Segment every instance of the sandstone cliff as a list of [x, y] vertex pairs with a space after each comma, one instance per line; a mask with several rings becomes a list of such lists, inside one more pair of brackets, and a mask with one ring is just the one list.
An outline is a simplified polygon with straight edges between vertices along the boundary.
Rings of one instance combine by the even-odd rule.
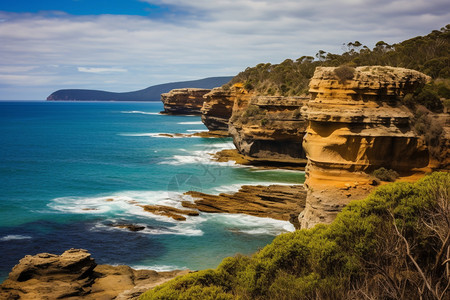
[[260, 96], [249, 94], [242, 87], [234, 103], [232, 115], [229, 121], [229, 132], [233, 138], [234, 143], [238, 151], [252, 161], [263, 161], [269, 163], [306, 164], [305, 154], [302, 148], [302, 140], [306, 128], [305, 105], [308, 98], [300, 97]]
[[425, 84], [429, 77], [417, 71], [400, 68], [373, 66], [353, 69], [349, 68], [345, 78], [340, 77], [337, 68], [329, 67], [318, 67], [310, 83], [311, 99], [308, 103], [308, 125], [303, 143], [308, 158], [306, 187], [308, 192], [305, 210], [300, 217], [302, 227], [311, 227], [318, 223], [331, 221], [340, 210], [352, 199], [362, 199], [371, 189], [371, 179], [369, 175], [373, 170], [383, 167], [393, 169], [406, 175], [420, 168], [426, 167], [429, 162], [429, 154], [424, 141], [416, 135], [411, 125], [412, 113], [401, 102], [402, 96]]
[[182, 89], [176, 89], [169, 91], [171, 92], [161, 94], [161, 100], [164, 105], [164, 113], [171, 114], [201, 114], [201, 109], [204, 101], [203, 96], [209, 92], [210, 92], [210, 89], [188, 88]]
[[215, 131], [220, 130], [227, 131], [229, 118], [231, 117], [233, 105], [236, 98], [236, 91], [234, 88], [232, 89], [214, 88], [208, 93], [203, 96], [204, 100], [203, 106], [201, 110], [202, 114], [202, 120], [206, 127], [211, 131]]
[[135, 270], [127, 266], [120, 266], [98, 265], [86, 250], [76, 249], [69, 249], [61, 255], [42, 253], [32, 256], [25, 256], [12, 270], [8, 277], [0, 286], [0, 299], [24, 299], [28, 300], [51, 299], [136, 299], [145, 291], [178, 275], [184, 274], [189, 271], [158, 272], [149, 270]]

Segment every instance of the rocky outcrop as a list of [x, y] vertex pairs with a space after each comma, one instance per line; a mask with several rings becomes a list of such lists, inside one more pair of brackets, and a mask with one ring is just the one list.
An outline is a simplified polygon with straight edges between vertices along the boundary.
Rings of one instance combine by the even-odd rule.
[[201, 109], [204, 101], [203, 96], [212, 90], [208, 89], [190, 88], [185, 88], [183, 89], [174, 89], [167, 93], [161, 94], [161, 100], [164, 105], [164, 113], [171, 114], [201, 114]]
[[203, 106], [201, 110], [202, 114], [202, 120], [206, 127], [211, 131], [215, 131], [219, 130], [226, 131], [228, 130], [228, 122], [231, 116], [232, 112], [233, 105], [236, 98], [236, 92], [235, 88], [228, 89], [220, 88], [214, 88], [208, 93], [203, 96], [204, 99]]
[[231, 194], [222, 193], [218, 195], [210, 195], [195, 191], [191, 191], [184, 193], [194, 198], [194, 202], [184, 201], [181, 203], [185, 207], [198, 209], [203, 212], [214, 213], [240, 213], [254, 216], [271, 218], [281, 220], [290, 221], [298, 228], [298, 215], [304, 209], [306, 194], [303, 185], [292, 185], [248, 186], [244, 185], [238, 192]]
[[374, 66], [368, 67], [348, 68], [346, 78], [339, 77], [338, 69], [330, 67], [318, 67], [310, 83], [311, 99], [308, 103], [308, 125], [303, 143], [308, 159], [306, 171], [307, 179], [305, 183], [308, 193], [305, 210], [300, 217], [302, 227], [311, 227], [318, 223], [330, 222], [341, 209], [351, 200], [364, 198], [372, 188], [372, 180], [369, 175], [372, 171], [381, 167], [395, 170], [403, 174], [408, 174], [420, 168], [426, 167], [429, 162], [429, 155], [424, 141], [416, 135], [411, 125], [412, 113], [402, 104], [401, 99], [405, 94], [410, 93], [425, 83], [429, 77], [417, 71], [400, 68]]
[[234, 103], [232, 116], [229, 122], [229, 132], [233, 138], [234, 143], [239, 152], [253, 161], [263, 161], [269, 163], [294, 164], [306, 164], [306, 157], [302, 147], [302, 141], [306, 128], [306, 105], [308, 98], [300, 97], [264, 96], [249, 95], [243, 90]]
[[135, 270], [127, 266], [120, 266], [98, 265], [86, 250], [76, 249], [70, 249], [59, 255], [43, 253], [32, 256], [25, 256], [12, 270], [8, 277], [0, 286], [0, 299], [24, 299], [28, 300], [41, 299], [86, 299], [90, 300], [99, 299], [136, 299], [145, 291], [178, 275], [184, 274], [189, 271], [158, 272], [149, 270]]
[[199, 215], [198, 211], [194, 210], [187, 210], [179, 209], [174, 207], [161, 205], [143, 205], [142, 207], [146, 211], [156, 215], [165, 216], [171, 218], [178, 221], [186, 221], [186, 216], [197, 216]]

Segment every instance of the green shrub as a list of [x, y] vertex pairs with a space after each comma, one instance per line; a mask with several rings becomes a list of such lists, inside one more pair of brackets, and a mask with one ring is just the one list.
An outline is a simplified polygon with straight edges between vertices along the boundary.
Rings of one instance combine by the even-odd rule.
[[258, 106], [254, 105], [249, 105], [247, 109], [246, 108], [245, 113], [248, 117], [260, 115], [262, 112], [262, 111]]
[[[379, 187], [364, 200], [351, 202], [337, 217], [335, 221], [328, 225], [318, 225], [311, 229], [292, 232], [276, 237], [273, 242], [251, 257], [240, 256], [224, 259], [217, 269], [197, 272], [177, 278], [146, 292], [140, 299], [358, 299], [366, 298], [371, 299], [448, 299], [450, 292], [444, 289], [450, 282], [445, 270], [449, 264], [446, 237], [450, 229], [449, 219], [450, 173], [443, 172], [433, 174], [413, 183], [398, 182]], [[426, 274], [427, 287], [420, 273]], [[420, 291], [417, 287], [424, 287]]]
[[390, 169], [386, 169], [383, 167], [381, 167], [373, 172], [372, 175], [380, 180], [385, 181], [393, 182], [394, 181], [399, 177], [399, 174], [394, 170]]
[[349, 80], [353, 79], [355, 72], [355, 68], [351, 67], [347, 65], [344, 65], [334, 69], [334, 73], [337, 77], [339, 82], [343, 84], [345, 84], [346, 81]]

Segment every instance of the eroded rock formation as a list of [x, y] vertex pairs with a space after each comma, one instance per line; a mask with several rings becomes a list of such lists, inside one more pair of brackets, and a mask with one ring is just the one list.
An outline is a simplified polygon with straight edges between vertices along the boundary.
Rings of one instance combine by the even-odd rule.
[[189, 272], [187, 271], [158, 272], [149, 270], [135, 270], [127, 266], [120, 266], [98, 265], [86, 250], [78, 249], [70, 249], [59, 255], [43, 253], [32, 256], [25, 256], [12, 270], [8, 277], [0, 286], [0, 299], [22, 299], [26, 300], [49, 299], [85, 299], [89, 300], [100, 299], [136, 299], [145, 291], [174, 277]]
[[211, 131], [228, 131], [228, 122], [231, 116], [232, 112], [233, 105], [236, 98], [236, 91], [233, 87], [232, 89], [214, 88], [208, 93], [203, 96], [204, 100], [203, 106], [201, 110], [202, 114], [202, 120], [206, 127]]
[[245, 94], [245, 91], [240, 93], [247, 97], [238, 96], [234, 104], [232, 117], [229, 122], [229, 131], [233, 138], [234, 143], [239, 152], [254, 161], [263, 161], [271, 163], [306, 164], [305, 154], [302, 148], [302, 141], [306, 128], [305, 105], [308, 99], [304, 97], [259, 96]]
[[214, 213], [241, 213], [261, 217], [267, 217], [280, 220], [290, 221], [294, 226], [299, 227], [297, 215], [304, 209], [305, 204], [306, 192], [303, 185], [291, 185], [249, 186], [243, 185], [238, 192], [231, 194], [222, 193], [218, 195], [210, 195], [195, 191], [191, 191], [184, 193], [194, 198], [194, 202], [184, 201], [181, 203], [185, 207], [198, 209], [203, 212]]
[[305, 210], [300, 217], [302, 227], [311, 227], [318, 223], [330, 222], [341, 209], [351, 200], [364, 198], [371, 189], [369, 173], [381, 167], [392, 169], [404, 174], [428, 166], [429, 156], [425, 142], [417, 136], [411, 125], [412, 114], [401, 102], [401, 98], [406, 94], [425, 84], [428, 79], [426, 75], [416, 71], [400, 68], [374, 66], [349, 69], [353, 73], [343, 79], [338, 77], [335, 67], [318, 67], [310, 83], [311, 99], [308, 103], [308, 125], [303, 143], [308, 159], [306, 184], [308, 193]]
[[212, 90], [208, 89], [190, 88], [185, 88], [183, 89], [174, 89], [167, 93], [161, 94], [161, 100], [164, 105], [164, 113], [171, 114], [201, 114], [201, 109], [204, 101], [203, 96]]

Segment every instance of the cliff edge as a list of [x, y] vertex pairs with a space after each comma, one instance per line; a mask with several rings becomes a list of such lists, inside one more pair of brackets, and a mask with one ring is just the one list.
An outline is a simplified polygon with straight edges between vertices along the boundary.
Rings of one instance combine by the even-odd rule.
[[305, 209], [300, 218], [301, 228], [309, 228], [318, 223], [330, 223], [340, 210], [351, 200], [364, 198], [373, 188], [373, 179], [369, 174], [380, 167], [394, 170], [404, 175], [410, 175], [429, 165], [429, 153], [425, 141], [416, 134], [412, 125], [413, 114], [401, 102], [402, 97], [422, 86], [428, 81], [429, 77], [417, 71], [401, 68], [373, 66], [356, 68], [344, 67], [339, 68], [329, 67], [317, 67], [310, 83], [311, 100], [307, 103], [308, 111], [307, 116], [308, 124], [303, 144], [308, 160], [305, 185], [308, 192]]

